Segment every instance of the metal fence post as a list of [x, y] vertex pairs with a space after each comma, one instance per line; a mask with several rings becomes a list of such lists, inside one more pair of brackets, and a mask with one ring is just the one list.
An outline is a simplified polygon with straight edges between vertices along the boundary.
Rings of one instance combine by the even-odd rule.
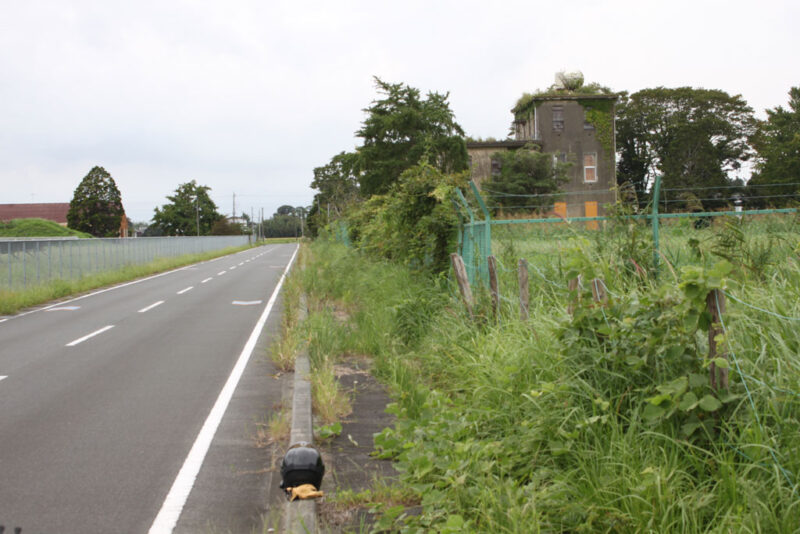
[[652, 224], [653, 228], [654, 250], [653, 255], [654, 273], [656, 278], [658, 278], [659, 268], [659, 218], [658, 207], [661, 182], [661, 177], [656, 174], [653, 193]]

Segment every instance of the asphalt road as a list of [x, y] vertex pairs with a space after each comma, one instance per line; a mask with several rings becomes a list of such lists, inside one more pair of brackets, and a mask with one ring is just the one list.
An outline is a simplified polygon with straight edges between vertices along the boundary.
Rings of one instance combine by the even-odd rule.
[[[251, 502], [249, 511], [241, 509], [243, 501], [264, 498], [264, 472], [242, 486], [253, 490], [241, 498], [221, 491], [243, 485], [224, 479], [241, 472], [235, 452], [252, 449], [245, 426], [254, 416], [253, 408], [269, 410], [269, 404], [280, 400], [279, 380], [271, 384], [262, 348], [279, 321], [279, 301], [269, 314], [266, 309], [280, 278], [295, 253], [296, 245], [273, 245], [253, 249], [100, 292], [23, 315], [0, 320], [0, 523], [9, 533], [19, 526], [24, 534], [147, 532], [198, 531], [201, 524], [212, 530], [218, 528], [214, 518], [226, 517], [225, 530], [238, 531], [237, 515], [256, 513], [265, 503]], [[259, 467], [251, 455], [247, 460], [257, 475]], [[260, 321], [267, 324], [261, 336]]]

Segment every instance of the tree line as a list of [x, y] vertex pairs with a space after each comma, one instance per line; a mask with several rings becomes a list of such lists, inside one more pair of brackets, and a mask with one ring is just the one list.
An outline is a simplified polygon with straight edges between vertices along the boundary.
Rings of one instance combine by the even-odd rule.
[[[304, 207], [281, 206], [271, 218], [256, 223], [244, 212], [237, 218], [229, 218], [219, 212], [218, 208], [209, 195], [210, 187], [199, 184], [193, 180], [179, 185], [172, 195], [167, 196], [168, 202], [156, 208], [151, 222], [144, 230], [143, 235], [147, 237], [172, 236], [240, 235], [251, 233], [260, 237], [301, 237], [305, 230], [305, 220], [308, 209]], [[73, 195], [67, 217], [68, 227], [98, 237], [116, 237], [122, 235], [123, 219], [125, 215], [120, 192], [112, 176], [102, 167], [95, 165], [80, 182]], [[124, 220], [132, 231], [134, 225], [128, 218]]]

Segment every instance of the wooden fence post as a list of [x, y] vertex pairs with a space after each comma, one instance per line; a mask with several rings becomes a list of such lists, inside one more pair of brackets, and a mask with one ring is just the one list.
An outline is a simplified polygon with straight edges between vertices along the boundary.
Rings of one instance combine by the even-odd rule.
[[473, 310], [473, 299], [465, 266], [462, 257], [456, 253], [450, 253], [451, 261], [462, 298], [469, 314], [471, 319], [474, 319]]
[[488, 263], [489, 276], [490, 286], [490, 290], [495, 320], [499, 320], [500, 310], [500, 297], [497, 270], [496, 258], [492, 255], [487, 257]]
[[523, 321], [527, 321], [529, 317], [529, 278], [528, 265], [526, 259], [520, 259], [518, 262], [518, 277], [520, 306], [520, 319]]
[[593, 298], [594, 302], [606, 304], [608, 298], [604, 282], [602, 279], [596, 278], [592, 280], [592, 290]]
[[569, 314], [573, 314], [577, 305], [581, 298], [580, 292], [578, 290], [580, 283], [581, 277], [580, 275], [573, 279], [568, 282], [568, 289], [570, 293], [577, 292], [575, 298], [571, 300], [569, 304], [567, 309]]
[[[724, 334], [721, 325], [721, 316], [725, 311], [726, 302], [724, 292], [715, 289], [709, 292], [706, 299], [708, 310], [711, 316], [711, 323], [708, 330], [709, 350], [709, 359], [723, 358], [728, 361], [728, 356], [725, 351], [719, 352], [719, 348], [715, 339], [717, 335]], [[709, 364], [709, 370], [710, 384], [713, 391], [718, 388], [727, 389], [729, 386], [728, 368], [717, 367], [713, 361]]]

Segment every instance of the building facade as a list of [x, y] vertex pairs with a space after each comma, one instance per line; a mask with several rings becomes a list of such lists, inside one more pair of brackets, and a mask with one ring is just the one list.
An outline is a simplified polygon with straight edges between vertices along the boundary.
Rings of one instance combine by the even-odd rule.
[[477, 184], [492, 177], [492, 154], [501, 150], [516, 150], [530, 143], [538, 145], [543, 153], [551, 153], [559, 161], [572, 163], [569, 174], [569, 181], [560, 188], [564, 194], [555, 201], [553, 207], [555, 214], [568, 217], [601, 216], [605, 213], [604, 206], [616, 201], [615, 127], [614, 122], [616, 95], [583, 95], [556, 91], [545, 95], [531, 96], [512, 110], [515, 116], [513, 125], [514, 139], [500, 142], [467, 142], [471, 165], [472, 178]]

